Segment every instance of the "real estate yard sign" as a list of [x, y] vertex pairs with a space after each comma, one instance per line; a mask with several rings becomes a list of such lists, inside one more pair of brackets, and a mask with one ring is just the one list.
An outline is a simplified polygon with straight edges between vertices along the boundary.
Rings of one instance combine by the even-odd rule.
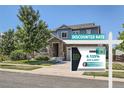
[[[108, 72], [109, 70], [109, 83], [108, 81], [109, 88], [112, 88], [112, 84], [113, 86], [112, 81], [112, 45], [115, 44], [119, 44], [123, 42], [123, 40], [112, 40], [112, 32], [110, 32], [109, 35], [108, 40], [102, 40], [105, 38], [102, 36], [96, 36], [98, 35], [92, 36], [87, 36], [81, 35], [77, 36], [79, 35], [76, 36], [72, 35], [72, 40], [65, 40], [64, 42], [67, 44], [73, 44], [71, 45], [77, 44], [81, 45], [82, 44], [92, 44], [90, 45], [95, 44], [104, 44], [108, 45], [109, 49], [108, 47], [109, 56], [108, 54], [109, 58], [108, 62], [109, 60], [109, 64], [108, 68], [109, 66]], [[76, 53], [79, 54], [77, 58], [75, 58], [79, 60], [75, 61], [73, 58], [75, 57], [72, 57], [72, 61], [73, 65], [72, 63], [72, 68], [75, 67], [73, 70], [77, 69], [75, 68], [78, 67], [79, 62], [82, 63], [80, 64], [84, 66], [81, 66], [81, 69], [91, 68], [89, 67], [88, 66], [88, 65], [93, 67], [95, 65], [95, 68], [98, 68], [98, 66], [104, 68], [104, 63], [96, 63], [95, 64], [94, 58], [89, 59], [91, 54], [90, 52], [80, 53], [82, 51], [86, 51], [77, 47], [77, 50], [76, 48], [71, 50], [74, 50], [72, 51], [73, 53], [71, 54], [75, 53], [74, 51], [78, 52]], [[99, 54], [102, 54], [104, 56], [105, 59], [104, 52], [105, 54], [105, 50], [104, 48], [100, 48], [100, 50], [96, 48], [92, 48], [94, 49], [93, 50], [95, 49], [96, 54], [94, 55], [96, 56], [97, 53], [98, 55], [98, 59], [95, 59], [96, 60], [101, 60], [104, 58], [99, 56], [101, 55]], [[94, 63], [90, 64], [92, 63], [87, 63], [89, 62], [90, 59], [92, 61], [90, 62], [94, 62]], [[86, 49], [87, 51], [91, 51], [92, 49]], [[82, 54], [83, 55], [85, 56], [83, 60], [83, 57], [81, 58]], [[82, 40], [83, 38], [87, 37], [86, 39]], [[82, 62], [80, 62], [80, 58], [82, 59]], [[99, 62], [103, 62], [101, 61], [96, 61]], [[89, 56], [86, 56], [87, 54]], [[84, 62], [85, 60], [86, 62], [86, 63]], [[98, 51], [99, 53], [96, 52]], [[105, 62], [104, 59], [103, 61]], [[77, 41], [78, 40], [80, 41]], [[97, 64], [97, 67], [96, 65]]]
[[[93, 46], [95, 47], [87, 46], [88, 47], [84, 46], [86, 47], [80, 46], [82, 47], [72, 47], [72, 71], [83, 70], [98, 70], [96, 71], [101, 70], [105, 70], [106, 64], [106, 51], [105, 47], [101, 47], [95, 46], [97, 47]], [[71, 39], [74, 40], [104, 40], [105, 38], [103, 34], [87, 34], [89, 35], [79, 34], [77, 35], [73, 34]]]
[[106, 64], [106, 51], [105, 47], [90, 47], [86, 46], [88, 47], [72, 47], [72, 71], [83, 70], [88, 70], [92, 71], [94, 70], [97, 71], [95, 70], [99, 71], [98, 70], [102, 71], [100, 70], [105, 70]]

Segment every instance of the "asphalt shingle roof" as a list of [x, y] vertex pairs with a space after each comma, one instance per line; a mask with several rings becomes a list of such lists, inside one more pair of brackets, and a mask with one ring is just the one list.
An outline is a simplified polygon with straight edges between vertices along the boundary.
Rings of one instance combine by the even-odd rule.
[[63, 25], [56, 29], [62, 29], [69, 28], [73, 30], [78, 29], [83, 29], [88, 28], [99, 27], [93, 23], [86, 23], [88, 24], [83, 24], [71, 25]]
[[67, 26], [73, 29], [79, 29], [88, 28], [97, 27], [94, 23], [91, 23], [87, 24], [83, 24], [71, 25]]

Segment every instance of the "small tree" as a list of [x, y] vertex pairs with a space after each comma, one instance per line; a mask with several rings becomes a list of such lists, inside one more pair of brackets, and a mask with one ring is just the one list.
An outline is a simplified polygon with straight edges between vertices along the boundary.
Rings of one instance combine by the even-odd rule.
[[119, 37], [118, 38], [119, 40], [123, 40], [123, 42], [121, 44], [117, 45], [115, 49], [120, 49], [118, 50], [124, 51], [124, 31], [123, 31], [119, 33]]
[[46, 47], [47, 43], [47, 39], [48, 40], [50, 36], [50, 32], [47, 27], [46, 23], [42, 20], [40, 20], [40, 16], [39, 11], [35, 11], [31, 6], [21, 6], [19, 10], [19, 11], [18, 15], [17, 15], [19, 19], [22, 23], [22, 25], [17, 27], [16, 38], [17, 39], [16, 42], [16, 47], [20, 47], [24, 49], [26, 52], [31, 53], [35, 51], [37, 51], [42, 48], [45, 47]]
[[14, 30], [12, 29], [10, 29], [2, 35], [1, 42], [0, 51], [1, 49], [2, 54], [8, 55], [15, 49], [14, 42]]
[[[119, 40], [123, 40], [123, 42], [115, 47], [115, 49], [120, 49], [118, 50], [124, 51], [124, 31], [120, 32], [119, 33], [119, 37], [118, 38]], [[124, 24], [122, 24], [123, 29], [124, 28]]]

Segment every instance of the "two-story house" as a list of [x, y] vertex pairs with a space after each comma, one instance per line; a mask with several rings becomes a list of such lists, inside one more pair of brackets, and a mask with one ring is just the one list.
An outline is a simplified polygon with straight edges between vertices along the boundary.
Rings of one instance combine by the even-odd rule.
[[[87, 23], [89, 24], [85, 24], [71, 25], [63, 25], [59, 27], [54, 31], [52, 33], [52, 37], [49, 41], [49, 56], [52, 57], [60, 57], [64, 59], [65, 60], [70, 60], [70, 51], [72, 46], [80, 46], [75, 44], [73, 45], [68, 45], [64, 43], [64, 40], [68, 40], [71, 39], [71, 35], [74, 34], [99, 34], [101, 33], [100, 26], [96, 25], [93, 23]], [[82, 46], [90, 46], [88, 45], [79, 45]], [[98, 45], [93, 45], [96, 46]]]

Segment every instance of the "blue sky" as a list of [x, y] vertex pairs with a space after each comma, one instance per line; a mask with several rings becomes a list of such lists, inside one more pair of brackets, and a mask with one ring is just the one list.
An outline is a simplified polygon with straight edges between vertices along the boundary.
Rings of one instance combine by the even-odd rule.
[[[50, 29], [53, 29], [62, 25], [63, 24], [69, 25], [85, 23], [94, 23], [101, 26], [101, 30], [106, 36], [107, 37], [109, 31], [112, 31], [115, 39], [117, 38], [118, 34], [119, 31], [123, 31], [122, 25], [124, 22], [124, 6], [87, 6], [81, 5], [83, 6], [33, 6], [34, 9], [39, 10], [41, 15], [41, 19], [43, 19], [48, 25]], [[4, 32], [6, 31], [10, 28], [14, 28], [15, 29], [17, 25], [21, 24], [20, 23], [19, 18], [18, 20], [17, 15], [19, 7], [20, 6], [0, 6], [0, 32]]]

